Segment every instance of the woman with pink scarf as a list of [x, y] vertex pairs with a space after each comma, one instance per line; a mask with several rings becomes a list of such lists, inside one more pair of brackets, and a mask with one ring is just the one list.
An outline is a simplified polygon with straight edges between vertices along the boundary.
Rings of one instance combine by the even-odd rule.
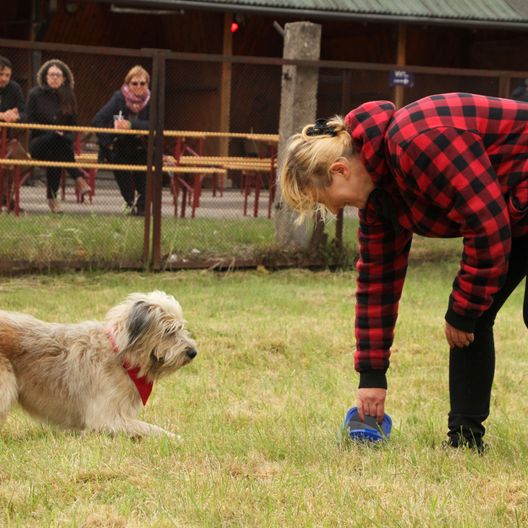
[[[115, 92], [111, 98], [97, 113], [92, 122], [92, 126], [106, 128], [147, 130], [149, 126], [149, 108], [150, 94], [149, 85], [150, 77], [148, 73], [143, 67], [136, 65], [127, 73], [121, 89]], [[99, 159], [110, 163], [132, 165], [146, 165], [147, 155], [145, 136], [125, 134], [98, 134], [100, 150]], [[114, 175], [125, 203], [125, 208], [129, 215], [143, 216], [145, 209], [145, 199], [146, 173], [127, 170], [115, 170]]]

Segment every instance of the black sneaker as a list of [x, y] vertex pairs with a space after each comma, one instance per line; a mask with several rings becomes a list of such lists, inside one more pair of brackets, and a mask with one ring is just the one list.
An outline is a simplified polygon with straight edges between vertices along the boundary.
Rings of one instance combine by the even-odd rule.
[[477, 441], [464, 439], [462, 442], [457, 439], [450, 438], [447, 440], [443, 441], [441, 445], [443, 449], [447, 450], [450, 449], [468, 449], [476, 452], [481, 455], [485, 454], [488, 449], [488, 445], [481, 440]]
[[127, 216], [136, 216], [140, 217], [144, 216], [144, 209], [140, 209], [135, 206], [127, 209], [126, 212]]
[[139, 211], [136, 205], [125, 204], [124, 211], [125, 215], [130, 216], [142, 216]]

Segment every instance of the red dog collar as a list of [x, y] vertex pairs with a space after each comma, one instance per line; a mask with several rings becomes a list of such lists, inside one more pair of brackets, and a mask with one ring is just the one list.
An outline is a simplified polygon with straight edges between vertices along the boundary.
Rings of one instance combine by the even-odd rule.
[[[146, 376], [138, 377], [140, 369], [139, 367], [131, 367], [127, 362], [123, 362], [123, 367], [127, 372], [130, 378], [135, 385], [141, 398], [143, 405], [146, 405], [153, 388], [153, 384]], [[115, 353], [118, 354], [119, 350], [112, 330], [107, 330], [107, 335], [110, 342]]]

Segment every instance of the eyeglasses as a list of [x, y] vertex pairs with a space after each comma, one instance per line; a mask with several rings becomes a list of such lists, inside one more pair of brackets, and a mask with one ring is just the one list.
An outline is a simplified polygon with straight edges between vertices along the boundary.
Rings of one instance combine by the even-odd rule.
[[144, 86], [148, 83], [145, 81], [141, 81], [139, 82], [130, 82], [130, 85], [135, 86]]
[[63, 74], [61, 73], [47, 73], [47, 76], [50, 77], [58, 78], [63, 77]]

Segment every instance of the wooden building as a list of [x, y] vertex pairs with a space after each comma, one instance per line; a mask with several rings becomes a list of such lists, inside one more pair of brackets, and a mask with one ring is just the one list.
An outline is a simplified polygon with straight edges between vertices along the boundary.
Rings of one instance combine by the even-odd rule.
[[[56, 55], [70, 63], [76, 75], [78, 99], [82, 101], [81, 120], [87, 122], [112, 91], [119, 88], [127, 68], [142, 58], [104, 55], [104, 48], [143, 49], [163, 49], [179, 54], [200, 54], [194, 61], [191, 56], [175, 55], [167, 62], [166, 92], [167, 126], [174, 128], [215, 130], [225, 128], [235, 131], [277, 132], [279, 107], [283, 38], [280, 31], [287, 22], [309, 20], [322, 25], [321, 61], [318, 107], [321, 115], [344, 111], [368, 99], [392, 99], [401, 104], [435, 92], [458, 90], [505, 96], [528, 74], [528, 2], [523, 0], [444, 0], [434, 5], [417, 0], [394, 1], [392, 8], [373, 0], [283, 0], [110, 0], [106, 1], [21, 0], [5, 3], [0, 29], [0, 52], [14, 58], [15, 74], [26, 89], [30, 88], [38, 62]], [[12, 40], [55, 45], [51, 51], [30, 52], [8, 45]], [[223, 62], [222, 56], [273, 58], [275, 63]], [[74, 45], [95, 46], [93, 55], [76, 53]], [[408, 86], [398, 84], [394, 71], [409, 73]]]

